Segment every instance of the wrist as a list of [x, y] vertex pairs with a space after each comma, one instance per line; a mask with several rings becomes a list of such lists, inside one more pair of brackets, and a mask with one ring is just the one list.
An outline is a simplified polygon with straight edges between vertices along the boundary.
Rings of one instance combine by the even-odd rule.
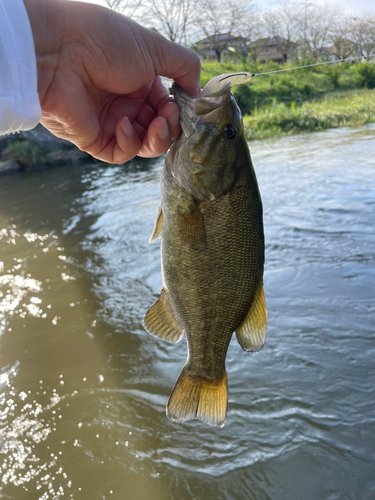
[[39, 99], [42, 105], [48, 89], [53, 80], [58, 64], [60, 50], [62, 46], [62, 42], [65, 29], [65, 15], [64, 2], [57, 0], [23, 0], [25, 6], [27, 11], [33, 35], [37, 66], [38, 86]]

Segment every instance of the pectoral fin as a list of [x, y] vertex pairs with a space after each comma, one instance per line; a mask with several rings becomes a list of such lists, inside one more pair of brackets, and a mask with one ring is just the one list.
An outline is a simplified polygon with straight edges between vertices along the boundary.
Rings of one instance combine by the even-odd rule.
[[143, 320], [143, 325], [147, 332], [152, 335], [170, 342], [179, 342], [183, 336], [183, 330], [176, 320], [170, 302], [170, 298], [168, 292], [163, 289], [160, 297], [156, 302], [146, 313]]
[[149, 243], [152, 243], [157, 240], [161, 236], [163, 225], [163, 214], [161, 206], [159, 206], [158, 212], [156, 217], [154, 229], [152, 234], [149, 240]]
[[263, 346], [266, 338], [267, 326], [267, 313], [262, 280], [259, 285], [253, 302], [243, 322], [236, 331], [237, 339], [244, 351], [259, 351]]
[[196, 210], [188, 214], [189, 215], [181, 214], [179, 216], [179, 225], [183, 241], [190, 245], [191, 249], [198, 250], [204, 249], [206, 240], [206, 236], [204, 222], [203, 217], [198, 207]]

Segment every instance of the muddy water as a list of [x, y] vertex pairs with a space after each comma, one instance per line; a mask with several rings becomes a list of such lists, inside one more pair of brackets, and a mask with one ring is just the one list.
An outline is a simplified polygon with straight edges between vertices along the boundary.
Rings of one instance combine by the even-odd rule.
[[226, 427], [216, 430], [196, 421], [178, 426], [165, 419], [166, 400], [186, 358], [185, 344], [170, 345], [146, 335], [140, 322], [145, 311], [154, 301], [161, 286], [158, 245], [147, 245], [158, 206], [161, 160], [133, 162], [126, 166], [91, 165], [80, 168], [70, 167], [0, 178], [0, 498], [19, 500], [71, 498], [75, 500], [129, 499], [280, 500], [352, 499], [370, 500], [375, 498], [375, 341], [375, 126], [251, 143], [251, 150], [263, 198], [267, 252], [265, 290], [269, 313], [269, 330], [266, 345], [259, 354], [244, 353], [233, 338], [228, 355], [229, 403]]

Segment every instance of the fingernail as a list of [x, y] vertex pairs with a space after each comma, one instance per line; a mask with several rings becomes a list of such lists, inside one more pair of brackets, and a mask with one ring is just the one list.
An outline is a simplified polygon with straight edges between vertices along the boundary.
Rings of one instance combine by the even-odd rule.
[[167, 138], [169, 134], [169, 130], [167, 124], [164, 124], [163, 128], [157, 134], [160, 139], [163, 140], [167, 139]]
[[121, 123], [121, 128], [125, 135], [125, 136], [130, 137], [133, 135], [133, 128], [128, 118], [129, 117], [124, 117], [124, 118]]

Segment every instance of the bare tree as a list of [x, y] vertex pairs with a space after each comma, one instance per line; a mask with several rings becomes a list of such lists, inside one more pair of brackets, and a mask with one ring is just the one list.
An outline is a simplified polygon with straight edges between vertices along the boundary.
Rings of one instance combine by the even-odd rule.
[[290, 0], [284, 2], [278, 6], [265, 12], [263, 15], [263, 25], [265, 30], [270, 38], [274, 38], [281, 52], [281, 53], [285, 63], [288, 58], [295, 50], [301, 37], [301, 31], [303, 24], [303, 5], [299, 2], [294, 0]]
[[144, 21], [158, 30], [162, 34], [172, 41], [186, 45], [189, 43], [192, 33], [194, 20], [196, 13], [197, 0], [144, 0], [143, 2], [147, 7], [147, 13], [144, 18]]
[[138, 17], [136, 14], [139, 10], [142, 4], [142, 0], [103, 0], [105, 5], [111, 9], [116, 11], [129, 17], [134, 19]]
[[223, 33], [232, 32], [241, 33], [245, 19], [253, 13], [254, 9], [252, 1], [246, 0], [200, 0], [197, 4], [197, 13], [196, 24], [205, 36], [217, 35]]
[[243, 36], [249, 40], [249, 51], [251, 58], [255, 61], [257, 60], [265, 42], [267, 39], [265, 36], [265, 32], [262, 21], [262, 17], [260, 13], [255, 13], [246, 17], [242, 22], [241, 33], [242, 31]]
[[362, 56], [369, 56], [375, 52], [375, 14], [368, 14], [361, 17], [354, 17], [351, 24], [351, 30], [353, 38], [357, 45], [360, 51]]
[[321, 50], [329, 41], [332, 27], [336, 23], [339, 13], [337, 6], [328, 3], [321, 5], [311, 4], [305, 3], [303, 26], [303, 35], [302, 42], [307, 51], [312, 57], [317, 58], [319, 57]]
[[228, 47], [228, 36], [234, 33], [245, 37], [247, 36], [248, 22], [254, 12], [254, 5], [251, 0], [201, 0], [197, 6], [197, 14], [195, 23], [201, 35], [209, 38], [211, 47], [215, 52], [218, 60], [220, 61], [222, 52]]
[[351, 57], [355, 53], [357, 45], [352, 39], [353, 34], [352, 31], [352, 19], [344, 14], [337, 17], [335, 21], [333, 22], [329, 38], [333, 45], [333, 49], [338, 60], [339, 59], [345, 59]]

